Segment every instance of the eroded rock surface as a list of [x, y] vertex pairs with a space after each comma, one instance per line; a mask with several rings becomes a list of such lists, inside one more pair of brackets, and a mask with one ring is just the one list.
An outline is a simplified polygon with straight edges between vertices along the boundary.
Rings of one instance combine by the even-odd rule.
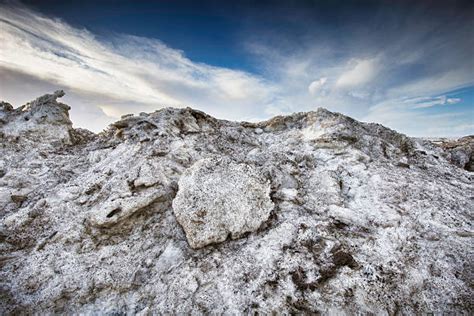
[[227, 158], [218, 158], [214, 157], [197, 161], [194, 165], [184, 172], [179, 181], [179, 190], [173, 202], [173, 209], [178, 221], [182, 226], [186, 234], [190, 246], [194, 248], [200, 248], [207, 245], [224, 241], [229, 236], [233, 239], [239, 238], [246, 233], [256, 231], [268, 218], [273, 208], [273, 204], [270, 198], [270, 183], [251, 166], [247, 164], [238, 164]]
[[233, 122], [216, 119], [196, 110], [167, 108], [149, 114], [127, 115], [99, 134], [73, 128], [68, 116], [68, 106], [57, 101], [62, 92], [42, 97], [17, 109], [7, 103], [0, 103], [0, 314], [170, 314], [370, 313], [375, 314], [472, 313], [473, 247], [472, 213], [473, 175], [466, 166], [466, 155], [456, 155], [458, 145], [448, 148], [426, 140], [410, 138], [377, 124], [366, 124], [324, 109], [274, 118], [261, 123]]
[[46, 141], [70, 142], [70, 131], [72, 131], [72, 123], [69, 118], [69, 114], [70, 106], [56, 101], [64, 95], [64, 91], [59, 90], [51, 94], [47, 94], [16, 109], [6, 102], [0, 103], [0, 124], [3, 135], [11, 139], [17, 137], [22, 137], [29, 135], [39, 140]]
[[457, 139], [438, 139], [434, 142], [443, 148], [447, 159], [452, 163], [468, 171], [474, 172], [474, 135], [470, 135]]

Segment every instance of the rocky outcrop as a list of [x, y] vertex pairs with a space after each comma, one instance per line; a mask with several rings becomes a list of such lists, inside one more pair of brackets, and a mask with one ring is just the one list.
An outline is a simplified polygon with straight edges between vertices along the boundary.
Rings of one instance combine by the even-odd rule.
[[366, 124], [324, 109], [274, 118], [265, 122], [253, 123], [218, 120], [197, 110], [167, 108], [149, 114], [127, 115], [99, 134], [73, 128], [68, 116], [69, 107], [56, 101], [62, 92], [40, 98], [25, 106], [15, 109], [5, 102], [0, 106], [0, 314], [103, 313], [179, 314], [362, 313], [387, 314], [470, 313], [472, 294], [472, 199], [466, 192], [473, 192], [472, 173], [455, 159], [450, 149], [426, 140], [410, 138], [377, 124]]
[[474, 170], [474, 135], [470, 135], [457, 139], [439, 139], [435, 141], [444, 151], [446, 158], [452, 163], [468, 171], [473, 172]]
[[3, 137], [13, 138], [17, 137], [29, 138], [35, 141], [57, 141], [70, 143], [70, 133], [72, 130], [72, 122], [70, 121], [68, 112], [70, 107], [62, 103], [57, 102], [57, 99], [65, 95], [61, 89], [52, 94], [48, 94], [40, 97], [35, 100], [14, 110], [10, 104], [3, 102], [0, 106], [0, 124]]

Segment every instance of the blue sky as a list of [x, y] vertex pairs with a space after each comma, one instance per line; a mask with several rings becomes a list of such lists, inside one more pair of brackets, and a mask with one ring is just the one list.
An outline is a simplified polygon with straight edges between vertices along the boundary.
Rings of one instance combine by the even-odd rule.
[[71, 115], [75, 125], [97, 131], [126, 113], [150, 112], [165, 106], [191, 106], [205, 111], [216, 117], [235, 120], [262, 120], [275, 115], [314, 110], [320, 106], [352, 116], [360, 120], [380, 123], [412, 136], [459, 136], [474, 133], [474, 6], [467, 1], [243, 1], [236, 3], [221, 1], [76, 1], [50, 1], [0, 2], [0, 41], [4, 43], [0, 51], [0, 98], [19, 106], [40, 94], [59, 88], [65, 89], [68, 95], [63, 99], [72, 106]]

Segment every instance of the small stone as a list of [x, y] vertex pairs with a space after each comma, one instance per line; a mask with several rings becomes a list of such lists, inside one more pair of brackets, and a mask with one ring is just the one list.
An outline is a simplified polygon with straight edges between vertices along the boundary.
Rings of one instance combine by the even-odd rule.
[[153, 264], [153, 260], [151, 258], [147, 258], [145, 261], [145, 266], [147, 267], [151, 267]]
[[410, 165], [406, 163], [402, 162], [398, 162], [396, 165], [396, 166], [404, 168], [410, 168]]
[[355, 268], [359, 265], [357, 263], [351, 254], [347, 252], [342, 251], [338, 251], [333, 254], [333, 261], [334, 265], [338, 267], [341, 266], [347, 266], [351, 268]]
[[27, 196], [23, 195], [18, 195], [12, 194], [11, 196], [11, 200], [15, 203], [20, 204], [26, 201], [27, 200]]

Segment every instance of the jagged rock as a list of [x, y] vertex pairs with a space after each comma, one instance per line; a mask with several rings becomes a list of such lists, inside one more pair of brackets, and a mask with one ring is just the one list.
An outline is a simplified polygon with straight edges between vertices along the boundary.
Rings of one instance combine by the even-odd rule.
[[68, 114], [69, 107], [56, 101], [64, 93], [56, 92], [16, 109], [3, 102], [0, 108], [0, 314], [280, 314], [375, 314], [472, 313], [472, 198], [465, 192], [473, 192], [472, 174], [466, 166], [470, 139], [462, 139], [452, 146], [441, 146], [428, 140], [411, 138], [377, 124], [366, 124], [324, 109], [279, 117], [257, 123], [223, 121], [196, 110], [167, 108], [148, 114], [124, 116], [99, 135], [72, 127]]
[[13, 111], [13, 106], [9, 103], [8, 102], [0, 101], [0, 111], [5, 112], [9, 112]]
[[12, 110], [13, 112], [13, 106], [10, 104], [6, 102], [1, 101], [0, 104], [0, 126], [6, 123], [8, 115], [9, 115]]
[[85, 144], [90, 142], [94, 140], [97, 136], [97, 135], [90, 131], [86, 129], [78, 128], [74, 129], [72, 129], [69, 134], [72, 143], [75, 145]]
[[3, 134], [8, 137], [26, 137], [35, 140], [42, 139], [51, 142], [56, 141], [70, 143], [70, 132], [72, 129], [72, 122], [70, 121], [68, 112], [70, 107], [56, 100], [64, 95], [64, 91], [59, 90], [51, 94], [47, 94], [42, 96], [31, 102], [16, 109], [12, 109], [11, 105], [7, 103], [2, 103], [1, 113], [4, 123], [1, 127]]
[[474, 135], [470, 135], [455, 140], [441, 139], [436, 141], [444, 150], [447, 155], [447, 159], [452, 163], [457, 166], [465, 169], [472, 172], [474, 171]]
[[179, 180], [179, 190], [173, 202], [173, 209], [178, 221], [182, 226], [186, 234], [190, 246], [196, 249], [210, 244], [224, 241], [229, 235], [233, 239], [239, 238], [246, 233], [256, 231], [269, 216], [273, 208], [273, 204], [270, 198], [270, 185], [268, 180], [258, 174], [256, 169], [246, 164], [236, 164], [227, 158], [210, 158], [197, 161], [191, 168], [186, 170]]

